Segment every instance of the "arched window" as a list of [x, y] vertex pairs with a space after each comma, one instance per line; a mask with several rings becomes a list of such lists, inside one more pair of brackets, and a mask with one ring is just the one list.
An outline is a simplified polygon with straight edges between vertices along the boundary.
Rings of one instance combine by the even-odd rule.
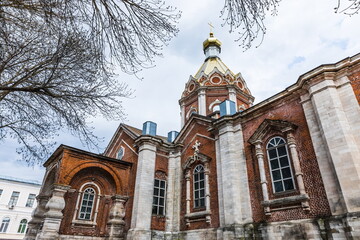
[[90, 187], [86, 188], [83, 194], [79, 214], [79, 219], [84, 220], [91, 220], [92, 210], [94, 205], [95, 199], [95, 195], [96, 193], [94, 189]]
[[273, 189], [273, 191], [276, 193], [295, 189], [294, 181], [291, 166], [288, 152], [286, 143], [284, 139], [280, 137], [274, 137], [268, 142], [267, 147], [267, 152], [270, 166]]
[[125, 152], [124, 147], [121, 146], [117, 154], [117, 159], [122, 160], [122, 159], [124, 155], [124, 150]]
[[17, 233], [25, 233], [25, 232], [27, 225], [27, 221], [26, 219], [22, 219], [20, 222], [20, 223]]
[[220, 111], [220, 105], [219, 104], [215, 105], [212, 109], [212, 112], [219, 111]]
[[197, 208], [201, 207], [205, 207], [205, 174], [203, 165], [197, 165], [194, 170], [193, 176], [194, 178], [194, 207]]
[[0, 228], [0, 232], [4, 233], [6, 232], [10, 222], [10, 218], [8, 217], [4, 217], [6, 218], [3, 218]]

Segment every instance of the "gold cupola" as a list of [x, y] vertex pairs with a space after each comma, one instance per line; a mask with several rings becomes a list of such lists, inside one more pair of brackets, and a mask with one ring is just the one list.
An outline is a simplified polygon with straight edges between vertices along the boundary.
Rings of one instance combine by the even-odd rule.
[[210, 36], [203, 42], [203, 47], [204, 53], [206, 57], [206, 60], [210, 58], [216, 58], [220, 56], [221, 50], [221, 45], [222, 43], [215, 37], [214, 36], [213, 32], [210, 32]]

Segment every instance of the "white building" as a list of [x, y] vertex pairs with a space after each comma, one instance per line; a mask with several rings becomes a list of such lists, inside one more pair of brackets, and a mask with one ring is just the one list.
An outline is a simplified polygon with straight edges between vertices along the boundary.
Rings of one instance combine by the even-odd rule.
[[35, 197], [38, 195], [40, 188], [41, 184], [39, 182], [0, 176], [0, 239], [23, 239], [27, 228], [27, 224], [31, 218], [31, 214], [36, 206], [36, 201]]

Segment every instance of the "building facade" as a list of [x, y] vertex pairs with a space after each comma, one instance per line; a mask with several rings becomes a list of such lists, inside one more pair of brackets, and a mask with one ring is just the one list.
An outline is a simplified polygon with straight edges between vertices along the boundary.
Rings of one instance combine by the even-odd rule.
[[32, 212], [36, 207], [36, 197], [39, 193], [40, 188], [41, 184], [35, 181], [33, 181], [18, 179], [8, 177], [0, 176], [0, 239], [23, 239], [25, 235], [27, 228], [28, 222], [30, 221]]
[[37, 207], [30, 222], [26, 239], [184, 239], [360, 239], [360, 107], [360, 54], [342, 60], [334, 64], [322, 65], [300, 76], [296, 82], [281, 92], [253, 106], [254, 99], [242, 75], [233, 73], [220, 59], [221, 42], [211, 34], [203, 45], [205, 60], [197, 73], [189, 78], [179, 101], [183, 128], [178, 132], [173, 131], [166, 137], [156, 135], [156, 123], [145, 122], [142, 130], [121, 123], [104, 153], [100, 155], [61, 145], [44, 165], [47, 169], [39, 196]]

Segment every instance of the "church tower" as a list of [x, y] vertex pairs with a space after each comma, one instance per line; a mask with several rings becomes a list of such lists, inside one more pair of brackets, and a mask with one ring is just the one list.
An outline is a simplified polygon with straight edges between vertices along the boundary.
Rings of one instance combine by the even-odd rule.
[[203, 43], [203, 49], [205, 56], [205, 61], [195, 75], [190, 77], [186, 85], [179, 103], [181, 107], [182, 126], [184, 126], [185, 122], [190, 118], [191, 114], [196, 113], [205, 116], [210, 116], [214, 118], [219, 118], [219, 104], [226, 99], [233, 101], [235, 103], [236, 111], [242, 111], [248, 108], [252, 105], [254, 98], [251, 94], [250, 90], [247, 88], [246, 83], [240, 73], [235, 74], [224, 64], [220, 58], [221, 48], [221, 43], [211, 31], [209, 37]]

